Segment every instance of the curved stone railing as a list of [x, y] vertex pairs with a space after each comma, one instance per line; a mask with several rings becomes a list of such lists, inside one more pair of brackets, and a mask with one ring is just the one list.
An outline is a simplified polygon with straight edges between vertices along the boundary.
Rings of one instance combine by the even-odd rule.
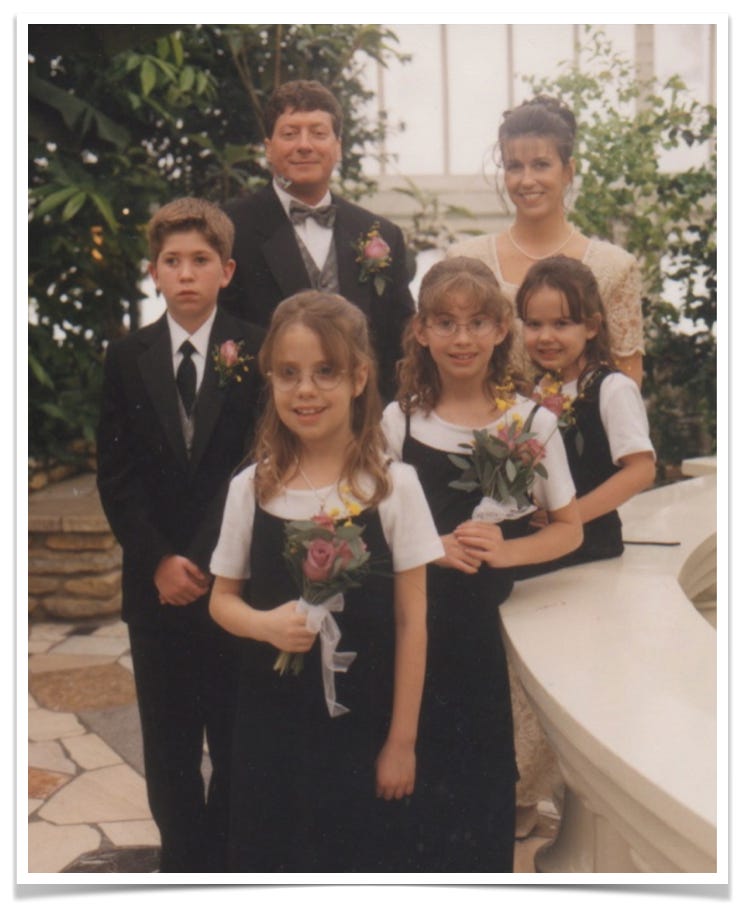
[[[716, 750], [716, 630], [713, 626], [716, 573], [716, 475], [709, 475], [643, 493], [621, 508], [625, 541], [664, 544], [628, 544], [622, 558], [573, 567], [517, 584], [510, 599], [500, 608], [508, 652], [557, 754], [566, 786], [560, 831], [556, 841], [536, 856], [539, 872], [712, 872], [716, 870]], [[694, 604], [703, 597], [703, 615]]]

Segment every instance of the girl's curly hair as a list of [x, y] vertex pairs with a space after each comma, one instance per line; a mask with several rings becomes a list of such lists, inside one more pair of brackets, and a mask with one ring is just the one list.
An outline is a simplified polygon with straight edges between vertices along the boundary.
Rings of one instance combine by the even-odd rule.
[[503, 294], [493, 273], [481, 260], [460, 256], [442, 260], [431, 267], [423, 278], [418, 299], [418, 311], [410, 320], [405, 330], [403, 340], [403, 356], [397, 366], [399, 384], [396, 399], [404, 412], [415, 406], [427, 414], [436, 407], [442, 392], [442, 384], [438, 370], [428, 348], [417, 341], [417, 334], [424, 328], [431, 317], [448, 310], [449, 300], [454, 295], [466, 297], [478, 311], [495, 319], [507, 332], [504, 340], [493, 349], [484, 383], [485, 393], [491, 399], [495, 385], [502, 385], [509, 376], [519, 389], [525, 382], [511, 364], [510, 359], [513, 337], [513, 310], [509, 300]]

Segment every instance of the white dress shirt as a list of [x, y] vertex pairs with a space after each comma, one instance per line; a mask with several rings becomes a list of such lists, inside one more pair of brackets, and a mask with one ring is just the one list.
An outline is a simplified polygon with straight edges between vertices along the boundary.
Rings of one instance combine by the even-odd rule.
[[[333, 229], [322, 226], [313, 219], [309, 218], [293, 227], [298, 236], [306, 247], [318, 268], [322, 270], [325, 264], [333, 239]], [[272, 185], [286, 213], [290, 220], [290, 203], [294, 200], [303, 203], [282, 189], [275, 178]], [[313, 208], [326, 206], [332, 203], [331, 193], [327, 191], [323, 198]]]
[[200, 327], [197, 331], [191, 334], [186, 330], [167, 312], [167, 319], [170, 333], [173, 364], [174, 378], [183, 357], [179, 350], [184, 341], [189, 340], [195, 349], [192, 358], [196, 371], [196, 390], [198, 394], [204, 374], [206, 363], [210, 356], [208, 352], [210, 335], [216, 314], [216, 307], [211, 314]]

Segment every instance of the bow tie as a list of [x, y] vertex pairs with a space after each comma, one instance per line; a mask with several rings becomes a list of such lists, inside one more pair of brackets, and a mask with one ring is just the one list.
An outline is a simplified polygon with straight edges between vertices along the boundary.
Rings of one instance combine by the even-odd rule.
[[290, 201], [290, 216], [291, 222], [295, 225], [303, 224], [308, 217], [312, 218], [321, 226], [328, 228], [332, 228], [334, 224], [336, 213], [336, 205], [331, 204], [317, 208], [313, 208], [299, 202]]

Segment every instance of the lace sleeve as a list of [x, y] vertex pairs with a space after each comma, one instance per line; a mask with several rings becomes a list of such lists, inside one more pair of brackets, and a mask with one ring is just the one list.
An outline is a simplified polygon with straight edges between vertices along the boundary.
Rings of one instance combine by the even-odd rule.
[[604, 271], [607, 283], [602, 286], [602, 296], [606, 312], [612, 350], [615, 356], [626, 357], [645, 352], [644, 343], [641, 298], [641, 274], [636, 259], [626, 253], [627, 257], [622, 264], [613, 266], [613, 270]]
[[642, 279], [636, 257], [618, 246], [600, 239], [592, 239], [585, 262], [595, 275], [606, 312], [612, 351], [615, 357], [630, 357], [645, 353], [642, 319]]

